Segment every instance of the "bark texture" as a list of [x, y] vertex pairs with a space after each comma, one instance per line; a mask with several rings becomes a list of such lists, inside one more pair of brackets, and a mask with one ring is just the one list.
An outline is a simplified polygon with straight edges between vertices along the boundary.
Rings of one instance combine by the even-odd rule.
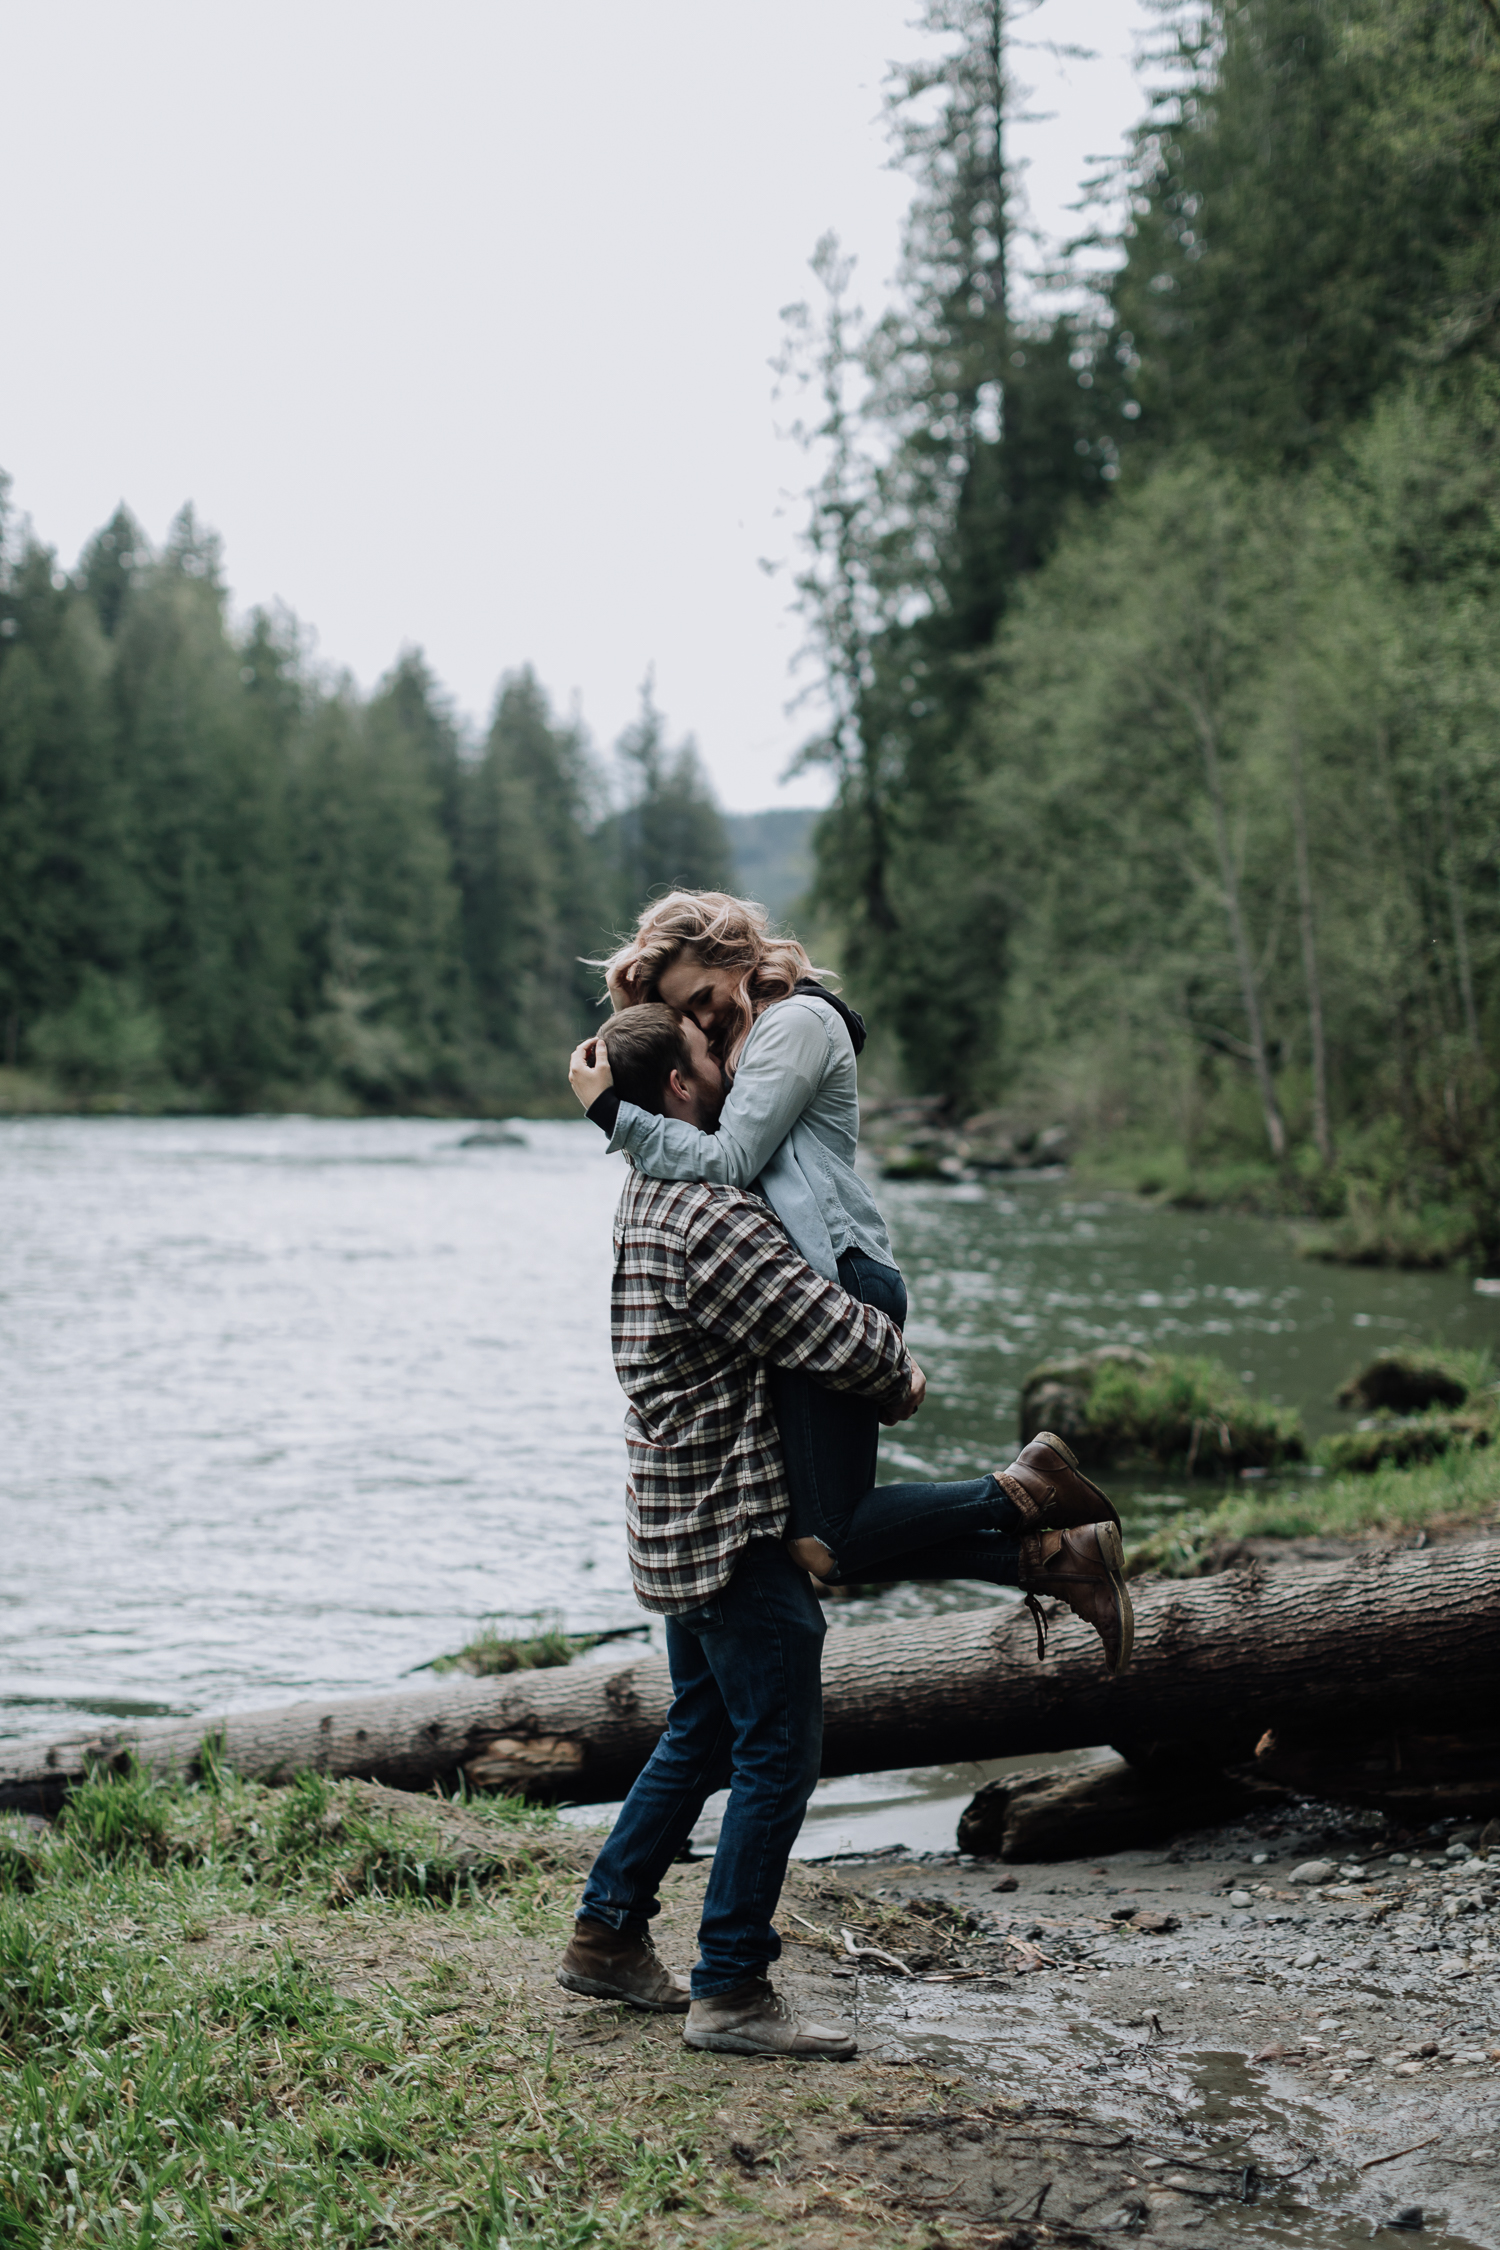
[[[1481, 1724], [1500, 1701], [1500, 1541], [1485, 1540], [1420, 1552], [1376, 1552], [1344, 1562], [1272, 1570], [1256, 1565], [1191, 1582], [1138, 1581], [1135, 1661], [1120, 1681], [1105, 1676], [1095, 1634], [1055, 1604], [1047, 1660], [1038, 1664], [1030, 1619], [1013, 1601], [938, 1619], [832, 1632], [825, 1647], [825, 1776], [1111, 1744], [1124, 1749], [1191, 1736], [1249, 1750], [1268, 1727], [1301, 1742], [1351, 1729], [1366, 1737], [1396, 1723]], [[421, 1790], [478, 1762], [478, 1779], [584, 1804], [619, 1799], [644, 1764], [664, 1724], [671, 1693], [665, 1661], [647, 1657], [616, 1668], [592, 1664], [378, 1696], [310, 1701], [278, 1709], [145, 1724], [56, 1742], [14, 1745], [0, 1754], [0, 1807], [50, 1811], [91, 1764], [134, 1756], [156, 1773], [194, 1773], [205, 1737], [218, 1739], [225, 1763], [247, 1775], [276, 1780], [305, 1768]]]

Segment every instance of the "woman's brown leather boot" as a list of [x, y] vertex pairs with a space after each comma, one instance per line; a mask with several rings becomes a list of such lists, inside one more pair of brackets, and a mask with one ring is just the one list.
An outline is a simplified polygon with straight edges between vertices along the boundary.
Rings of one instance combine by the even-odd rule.
[[1116, 1524], [1101, 1522], [1077, 1529], [1044, 1529], [1021, 1539], [1019, 1581], [1036, 1624], [1039, 1660], [1045, 1656], [1045, 1623], [1037, 1596], [1054, 1595], [1099, 1632], [1109, 1675], [1118, 1677], [1129, 1664], [1133, 1644], [1134, 1618], [1130, 1595], [1123, 1574], [1123, 1545]]
[[1119, 1527], [1119, 1515], [1110, 1499], [1079, 1470], [1075, 1455], [1060, 1437], [1047, 1430], [1037, 1433], [1008, 1468], [991, 1472], [1021, 1516], [1024, 1531], [1075, 1528], [1105, 1520]]

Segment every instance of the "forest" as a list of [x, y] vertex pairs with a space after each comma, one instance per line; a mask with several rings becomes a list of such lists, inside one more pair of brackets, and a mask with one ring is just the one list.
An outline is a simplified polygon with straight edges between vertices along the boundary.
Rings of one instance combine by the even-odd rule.
[[256, 612], [239, 631], [228, 616], [218, 542], [183, 512], [159, 554], [121, 509], [68, 574], [33, 540], [10, 559], [0, 599], [0, 1005], [6, 1065], [26, 1102], [28, 1072], [85, 1106], [505, 1111], [556, 1107], [568, 1048], [597, 1018], [598, 972], [586, 962], [649, 894], [679, 879], [722, 885], [733, 876], [727, 833], [690, 741], [670, 747], [650, 694], [616, 749], [623, 786], [612, 791], [579, 726], [558, 720], [530, 670], [504, 679], [483, 741], [471, 744], [419, 652], [405, 651], [368, 699], [309, 665], [295, 618]]
[[[1019, 276], [1020, 197], [1007, 146], [1019, 10], [1000, 0], [927, 0], [914, 62], [893, 69], [887, 99], [893, 153], [913, 182], [902, 260], [888, 299], [865, 313], [837, 241], [818, 245], [816, 298], [789, 311], [777, 395], [806, 443], [808, 510], [795, 587], [823, 718], [801, 756], [829, 773], [810, 893], [795, 912], [875, 1025], [870, 1085], [1067, 1131], [1102, 1176], [1166, 1194], [1309, 1213], [1350, 1256], [1500, 1265], [1500, 647], [1500, 9], [1483, 0], [1167, 0], [1128, 157], [1081, 190], [1080, 236], [1042, 289]], [[0, 1056], [9, 1107], [51, 1088], [78, 1105], [513, 1110], [553, 1106], [566, 1047], [595, 1018], [597, 977], [582, 961], [662, 886], [734, 880], [737, 863], [690, 742], [671, 747], [649, 698], [607, 770], [528, 670], [506, 678], [483, 736], [471, 740], [418, 652], [406, 651], [368, 698], [311, 666], [295, 619], [229, 615], [217, 542], [185, 512], [159, 552], [122, 510], [72, 569], [13, 527], [0, 572]]]

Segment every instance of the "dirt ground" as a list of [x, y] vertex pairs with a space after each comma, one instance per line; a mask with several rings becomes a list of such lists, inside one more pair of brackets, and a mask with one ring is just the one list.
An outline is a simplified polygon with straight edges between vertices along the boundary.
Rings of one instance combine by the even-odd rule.
[[[711, 2194], [652, 2240], [840, 2247], [858, 2242], [1090, 2245], [1142, 2234], [1164, 2241], [1354, 2245], [1388, 2229], [1500, 2250], [1500, 1942], [1489, 1865], [1430, 1836], [1392, 1861], [1375, 1818], [1302, 1808], [1163, 1848], [1053, 1866], [899, 1856], [793, 1868], [777, 1919], [787, 1947], [777, 1977], [808, 2013], [854, 2025], [862, 2048], [853, 2064], [797, 2064], [688, 2053], [678, 2019], [651, 2019], [563, 1994], [553, 1981], [556, 1933], [502, 1931], [485, 1916], [383, 1950], [376, 1923], [307, 1931], [300, 1941], [345, 1988], [445, 1976], [450, 1986], [449, 2050], [473, 2029], [502, 2034], [507, 2006], [542, 2024], [579, 2097], [639, 2118], [642, 2137], [692, 2127]], [[666, 1960], [688, 1965], [707, 1864], [672, 1870], [657, 1939]], [[1291, 1871], [1315, 1856], [1332, 1863], [1322, 1885], [1291, 1884]], [[850, 1956], [848, 1942], [891, 1957]]]

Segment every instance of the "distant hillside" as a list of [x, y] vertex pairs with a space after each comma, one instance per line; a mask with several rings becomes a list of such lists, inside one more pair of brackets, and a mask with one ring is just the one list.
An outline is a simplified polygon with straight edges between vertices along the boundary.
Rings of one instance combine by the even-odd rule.
[[725, 814], [723, 818], [734, 862], [736, 884], [741, 893], [762, 902], [775, 920], [789, 916], [811, 883], [813, 873], [811, 834], [819, 815], [815, 809], [778, 809], [748, 814]]

